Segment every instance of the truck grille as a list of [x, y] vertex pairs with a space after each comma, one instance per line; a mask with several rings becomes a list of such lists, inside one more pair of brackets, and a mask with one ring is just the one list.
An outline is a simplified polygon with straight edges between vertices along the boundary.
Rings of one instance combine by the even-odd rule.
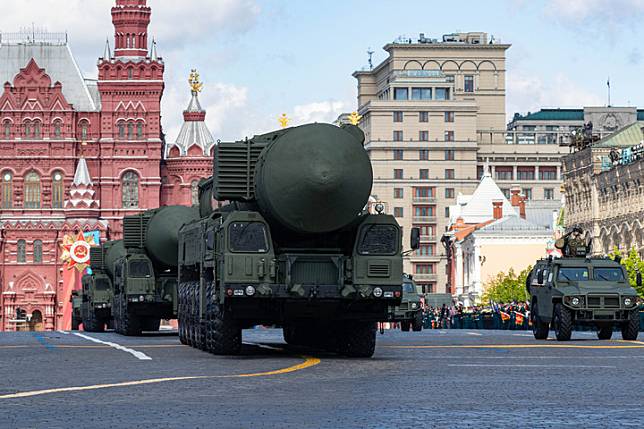
[[291, 263], [291, 283], [296, 284], [333, 285], [337, 285], [339, 280], [339, 274], [337, 265], [330, 259], [311, 259], [299, 258]]
[[605, 297], [604, 298], [604, 307], [607, 308], [619, 308], [619, 298], [616, 296], [607, 296]]
[[371, 263], [371, 261], [368, 265], [368, 276], [373, 277], [387, 277], [390, 275], [389, 264], [387, 263]]
[[620, 308], [619, 298], [618, 296], [588, 296], [588, 306], [591, 308]]

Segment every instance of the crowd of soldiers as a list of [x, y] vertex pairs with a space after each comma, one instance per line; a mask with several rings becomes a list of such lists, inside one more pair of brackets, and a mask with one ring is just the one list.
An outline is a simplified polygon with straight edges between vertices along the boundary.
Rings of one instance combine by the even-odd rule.
[[509, 304], [500, 304], [494, 303], [484, 306], [475, 306], [465, 307], [461, 304], [453, 305], [448, 306], [444, 304], [440, 307], [426, 307], [424, 310], [424, 325], [426, 329], [514, 329], [518, 330], [523, 329], [529, 329], [529, 311], [530, 313], [529, 303], [525, 302], [514, 302]]

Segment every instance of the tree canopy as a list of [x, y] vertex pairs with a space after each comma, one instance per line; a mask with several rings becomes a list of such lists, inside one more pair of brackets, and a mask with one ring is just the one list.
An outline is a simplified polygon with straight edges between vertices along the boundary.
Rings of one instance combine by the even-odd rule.
[[493, 301], [498, 303], [523, 302], [527, 301], [528, 297], [526, 287], [526, 280], [532, 268], [533, 267], [529, 266], [517, 275], [511, 267], [508, 273], [500, 272], [486, 283], [482, 298], [484, 302], [488, 302]]
[[637, 290], [639, 296], [644, 298], [644, 287], [637, 287], [636, 277], [638, 272], [642, 273], [644, 276], [644, 261], [639, 256], [637, 251], [633, 248], [627, 252], [621, 252], [616, 246], [613, 251], [608, 255], [611, 259], [615, 260], [619, 257], [621, 263], [625, 268], [627, 272], [630, 285]]

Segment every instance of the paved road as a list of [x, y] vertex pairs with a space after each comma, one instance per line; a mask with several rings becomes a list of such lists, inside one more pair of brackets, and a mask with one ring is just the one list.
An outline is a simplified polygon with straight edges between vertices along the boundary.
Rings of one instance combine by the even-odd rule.
[[535, 341], [527, 332], [499, 331], [425, 331], [421, 333], [388, 332], [380, 337], [375, 357], [371, 359], [348, 359], [325, 353], [287, 347], [282, 343], [281, 331], [273, 330], [245, 331], [243, 355], [238, 357], [217, 357], [179, 344], [176, 334], [152, 334], [137, 339], [111, 334], [58, 333], [0, 333], [0, 428], [109, 428], [113, 427], [142, 428], [390, 428], [451, 427], [641, 427], [644, 416], [644, 342], [598, 341], [591, 332], [575, 333], [571, 342]]

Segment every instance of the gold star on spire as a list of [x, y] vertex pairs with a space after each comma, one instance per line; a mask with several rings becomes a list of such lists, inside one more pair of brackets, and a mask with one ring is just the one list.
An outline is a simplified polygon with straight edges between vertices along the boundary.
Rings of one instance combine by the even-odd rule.
[[279, 122], [281, 127], [284, 128], [286, 128], [287, 127], [290, 120], [287, 116], [286, 113], [284, 113], [278, 118], [278, 122]]
[[360, 116], [356, 111], [353, 111], [348, 117], [349, 122], [353, 125], [356, 126], [360, 123], [360, 121], [362, 118], [361, 114]]
[[197, 93], [201, 92], [203, 87], [203, 83], [201, 82], [200, 81], [200, 76], [196, 69], [192, 69], [190, 74], [189, 77], [188, 81], [193, 92]]

